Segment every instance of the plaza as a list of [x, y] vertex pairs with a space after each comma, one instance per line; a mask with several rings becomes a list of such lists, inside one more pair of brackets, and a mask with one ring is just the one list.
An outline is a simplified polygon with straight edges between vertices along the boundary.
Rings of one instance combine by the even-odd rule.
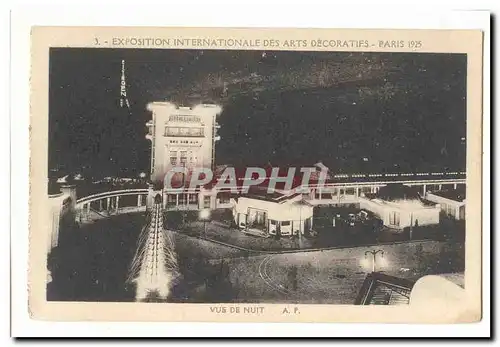
[[[218, 291], [211, 291], [205, 286], [225, 286], [232, 289], [224, 292], [226, 302], [289, 302], [353, 304], [366, 276], [372, 269], [365, 264], [365, 251], [382, 249], [386, 260], [383, 267], [377, 266], [377, 270], [389, 275], [411, 279], [417, 279], [427, 274], [444, 273], [463, 273], [463, 244], [429, 240], [399, 243], [336, 248], [312, 251], [289, 248], [281, 240], [257, 238], [239, 233], [231, 233], [234, 238], [221, 240], [213, 236], [218, 234], [211, 226], [207, 235], [203, 235], [203, 226], [198, 224], [197, 235], [179, 231], [174, 233], [175, 245], [182, 276], [173, 289], [172, 302], [201, 302], [217, 295]], [[76, 229], [66, 230], [62, 235], [60, 247], [56, 247], [50, 259], [54, 281], [50, 286], [58, 289], [47, 294], [55, 300], [88, 301], [134, 301], [133, 288], [123, 286], [133, 254], [134, 249], [144, 218], [141, 214], [133, 213], [104, 219]], [[222, 265], [227, 268], [227, 277], [215, 279]], [[260, 240], [270, 240], [266, 247]], [[68, 277], [63, 274], [72, 272], [76, 274]], [[89, 269], [101, 269], [96, 272]]]

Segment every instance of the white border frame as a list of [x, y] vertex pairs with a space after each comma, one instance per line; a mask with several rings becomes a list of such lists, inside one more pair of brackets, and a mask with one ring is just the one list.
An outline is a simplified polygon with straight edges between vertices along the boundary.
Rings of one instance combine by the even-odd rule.
[[131, 9], [119, 4], [108, 4], [98, 7], [83, 6], [75, 8], [33, 7], [20, 9], [12, 13], [11, 32], [11, 102], [10, 117], [12, 158], [11, 179], [11, 244], [12, 274], [12, 335], [17, 337], [44, 336], [149, 336], [171, 337], [196, 336], [265, 336], [296, 337], [300, 336], [329, 337], [376, 336], [384, 337], [433, 336], [489, 336], [490, 318], [490, 215], [489, 194], [483, 194], [483, 319], [480, 323], [452, 325], [402, 325], [394, 326], [379, 324], [296, 324], [292, 327], [285, 323], [280, 324], [150, 323], [66, 323], [29, 320], [27, 302], [28, 225], [29, 120], [30, 26], [35, 25], [128, 25], [154, 26], [279, 27], [305, 27], [370, 28], [481, 29], [485, 34], [484, 46], [483, 137], [483, 192], [490, 192], [490, 146], [489, 128], [490, 124], [490, 20], [488, 12], [434, 12], [424, 11], [422, 6], [397, 10], [388, 8], [380, 10], [380, 3], [375, 6], [365, 5], [361, 14], [360, 4], [341, 8], [332, 4], [300, 6], [293, 7], [281, 5], [252, 2], [252, 5], [228, 6], [223, 11], [214, 3], [195, 5], [186, 3], [159, 6], [145, 5], [140, 8]]

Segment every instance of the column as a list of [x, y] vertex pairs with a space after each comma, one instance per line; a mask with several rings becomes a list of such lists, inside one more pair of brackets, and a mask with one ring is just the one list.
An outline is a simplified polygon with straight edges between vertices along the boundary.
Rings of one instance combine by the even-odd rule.
[[357, 199], [359, 196], [359, 188], [358, 185], [355, 189], [355, 195]]
[[99, 200], [99, 211], [102, 211], [103, 209], [103, 200], [101, 200], [103, 199]]
[[454, 183], [453, 185], [453, 189], [456, 190], [457, 188], [457, 183]]
[[119, 198], [121, 197], [117, 196], [116, 199], [116, 207], [115, 205], [116, 211], [118, 211], [119, 207]]
[[109, 212], [110, 208], [110, 200], [109, 196], [106, 200], [106, 208]]
[[439, 184], [438, 188], [439, 186], [438, 190], [442, 190], [442, 184]]
[[198, 193], [198, 208], [201, 209], [203, 208], [203, 202], [204, 204], [203, 195], [202, 193]]
[[178, 207], [179, 201], [179, 195], [180, 194], [176, 193], [176, 207]]
[[142, 205], [142, 196], [139, 194], [137, 197], [137, 207], [141, 207]]
[[321, 201], [322, 197], [322, 190], [320, 187], [319, 192], [319, 198]]
[[340, 201], [341, 198], [340, 197], [340, 187], [337, 187], [337, 198], [339, 203]]
[[425, 198], [426, 194], [426, 190], [427, 188], [425, 183], [423, 186], [423, 195]]

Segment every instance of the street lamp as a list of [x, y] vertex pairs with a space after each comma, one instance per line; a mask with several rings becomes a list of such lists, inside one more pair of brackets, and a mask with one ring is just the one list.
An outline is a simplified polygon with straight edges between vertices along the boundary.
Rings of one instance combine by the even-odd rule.
[[298, 234], [299, 248], [302, 248], [302, 232], [304, 229], [304, 227], [302, 219], [302, 204], [300, 204], [299, 207], [299, 230]]
[[211, 216], [211, 210], [209, 209], [201, 209], [199, 213], [199, 219], [203, 221], [204, 223], [204, 233], [206, 236], [207, 228], [207, 222], [210, 220]]
[[410, 217], [410, 224], [409, 235], [410, 241], [412, 240], [413, 228], [413, 212], [411, 212]]
[[374, 250], [370, 251], [366, 251], [365, 253], [365, 257], [363, 261], [363, 266], [367, 268], [370, 266], [370, 262], [368, 256], [370, 253], [372, 256], [372, 260], [371, 264], [372, 272], [375, 272], [376, 268], [376, 255], [380, 253], [380, 264], [381, 266], [385, 266], [386, 262], [384, 256], [384, 251], [382, 250]]

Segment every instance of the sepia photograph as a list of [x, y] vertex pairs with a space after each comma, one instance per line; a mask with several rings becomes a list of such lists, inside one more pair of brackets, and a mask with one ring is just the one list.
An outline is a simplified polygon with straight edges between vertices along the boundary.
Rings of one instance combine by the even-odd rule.
[[457, 291], [464, 290], [466, 189], [466, 110], [467, 58], [465, 54], [210, 50], [178, 50], [55, 48], [50, 49], [49, 94], [48, 192], [53, 222], [47, 253], [47, 301], [133, 301], [187, 303], [290, 303], [368, 305], [404, 305], [429, 286], [455, 286]]

